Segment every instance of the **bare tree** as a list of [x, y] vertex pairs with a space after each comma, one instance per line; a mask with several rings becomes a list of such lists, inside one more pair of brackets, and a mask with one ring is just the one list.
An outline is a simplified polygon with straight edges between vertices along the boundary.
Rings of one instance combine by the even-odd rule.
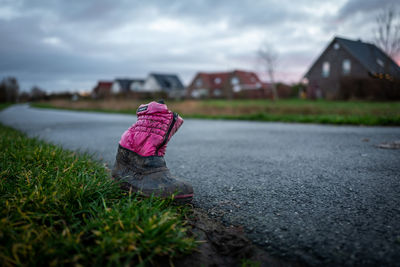
[[32, 101], [37, 101], [44, 100], [46, 96], [46, 92], [44, 90], [37, 86], [33, 86], [31, 89], [31, 94], [30, 92], [31, 100]]
[[375, 32], [374, 43], [389, 55], [393, 59], [400, 54], [400, 13], [393, 7], [389, 7], [377, 15], [376, 20], [376, 25]]
[[18, 80], [14, 77], [6, 77], [1, 81], [0, 86], [0, 102], [16, 102], [18, 97], [19, 87]]
[[258, 59], [262, 62], [261, 63], [267, 72], [271, 85], [273, 95], [273, 99], [276, 100], [278, 99], [278, 95], [276, 86], [275, 81], [275, 73], [277, 65], [279, 55], [278, 54], [269, 43], [265, 42], [263, 42], [260, 46], [257, 52]]

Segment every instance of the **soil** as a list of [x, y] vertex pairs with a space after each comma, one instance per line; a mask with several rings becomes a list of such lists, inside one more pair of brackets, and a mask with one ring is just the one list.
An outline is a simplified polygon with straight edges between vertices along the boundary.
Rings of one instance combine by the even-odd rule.
[[[190, 206], [192, 213], [185, 219], [189, 230], [189, 235], [195, 237], [199, 244], [195, 251], [188, 255], [178, 258], [171, 262], [166, 257], [157, 258], [152, 265], [161, 267], [168, 266], [185, 267], [189, 266], [193, 267], [202, 266], [206, 267], [211, 266], [225, 267], [246, 266], [294, 267], [301, 267], [306, 265], [299, 262], [290, 261], [273, 256], [258, 246], [253, 243], [246, 237], [243, 226], [226, 226], [221, 222], [216, 219], [210, 217], [207, 212], [197, 207]], [[175, 205], [192, 205], [187, 203], [176, 202]]]
[[209, 217], [206, 212], [198, 208], [193, 208], [193, 214], [188, 219], [188, 223], [191, 233], [201, 242], [195, 252], [182, 258], [176, 260], [172, 263], [177, 267], [184, 266], [304, 266], [297, 262], [289, 262], [271, 255], [251, 242], [246, 236], [242, 226], [225, 226], [220, 222]]

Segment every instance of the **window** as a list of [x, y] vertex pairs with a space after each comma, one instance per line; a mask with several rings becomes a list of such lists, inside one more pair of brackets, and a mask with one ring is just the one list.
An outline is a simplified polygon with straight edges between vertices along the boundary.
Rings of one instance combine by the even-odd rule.
[[214, 83], [216, 84], [220, 84], [221, 82], [221, 78], [217, 77], [214, 79]]
[[194, 98], [204, 98], [208, 97], [208, 93], [207, 89], [196, 89], [192, 91], [191, 96]]
[[350, 73], [351, 69], [351, 61], [348, 59], [344, 59], [342, 63], [342, 71], [344, 75], [348, 75]]
[[384, 67], [384, 63], [381, 59], [377, 58], [376, 60], [378, 65], [381, 65], [379, 66]]
[[239, 79], [237, 77], [233, 77], [231, 80], [231, 84], [234, 85], [239, 84]]
[[214, 96], [218, 97], [222, 95], [222, 91], [219, 89], [215, 89], [213, 92]]
[[233, 87], [233, 91], [236, 93], [240, 92], [241, 90], [241, 89], [240, 85], [234, 85]]
[[328, 62], [324, 62], [322, 66], [322, 77], [329, 77], [330, 69], [330, 63]]
[[203, 79], [198, 78], [200, 79], [197, 79], [195, 83], [196, 85], [196, 87], [201, 87], [203, 85], [202, 80]]
[[333, 47], [336, 51], [337, 50], [340, 48], [340, 45], [337, 43], [335, 43]]

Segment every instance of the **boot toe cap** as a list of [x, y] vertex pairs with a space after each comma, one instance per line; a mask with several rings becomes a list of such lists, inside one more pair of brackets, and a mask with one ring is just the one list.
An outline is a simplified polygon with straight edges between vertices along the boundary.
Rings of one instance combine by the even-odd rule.
[[177, 194], [173, 197], [176, 199], [192, 199], [194, 195], [193, 187], [188, 183], [186, 182], [180, 181], [180, 182], [177, 188]]

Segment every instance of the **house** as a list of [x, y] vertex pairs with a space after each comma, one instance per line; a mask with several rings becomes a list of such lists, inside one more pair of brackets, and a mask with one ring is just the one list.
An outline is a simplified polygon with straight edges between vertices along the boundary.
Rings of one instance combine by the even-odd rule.
[[341, 81], [346, 78], [365, 79], [383, 78], [389, 80], [400, 79], [400, 67], [388, 56], [381, 50], [373, 44], [363, 42], [360, 40], [351, 40], [338, 37], [335, 37], [311, 66], [304, 76], [308, 84], [307, 95], [312, 98], [326, 98], [331, 99], [336, 98], [341, 86]]
[[115, 79], [112, 86], [112, 90], [111, 90], [113, 94], [123, 93], [127, 93], [133, 91], [140, 91], [143, 89], [144, 81], [143, 79], [130, 79], [127, 78], [123, 79]]
[[113, 82], [109, 81], [99, 81], [97, 85], [94, 88], [92, 92], [92, 97], [94, 98], [98, 98], [110, 96], [112, 91]]
[[177, 75], [173, 74], [150, 73], [144, 83], [142, 91], [145, 92], [149, 92], [153, 93], [158, 92], [163, 92], [168, 94], [168, 97], [174, 98], [178, 97], [182, 97], [184, 92], [184, 87], [181, 81]]
[[130, 87], [132, 82], [132, 79], [115, 79], [112, 86], [112, 90], [111, 90], [113, 94], [124, 93], [126, 93], [130, 91]]
[[266, 83], [261, 82], [257, 75], [253, 72], [239, 70], [235, 70], [230, 72], [215, 72], [209, 73], [201, 72], [197, 73], [190, 84], [187, 89], [187, 97], [192, 98], [229, 98], [227, 99], [236, 98], [265, 98], [270, 97], [270, 91]]
[[143, 79], [132, 79], [131, 82], [130, 87], [130, 91], [142, 91], [144, 86], [145, 80]]

